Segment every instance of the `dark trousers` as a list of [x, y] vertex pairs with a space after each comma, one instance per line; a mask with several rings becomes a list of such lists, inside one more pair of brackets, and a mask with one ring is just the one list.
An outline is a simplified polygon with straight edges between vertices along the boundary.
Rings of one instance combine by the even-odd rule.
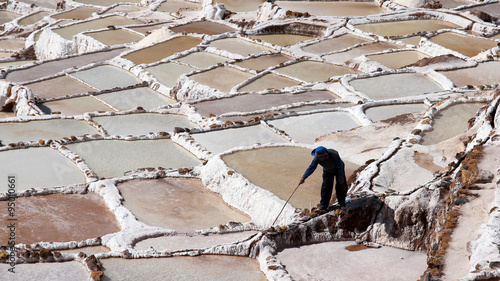
[[[333, 187], [333, 183], [336, 176], [337, 176], [337, 180], [335, 185], [336, 195], [338, 202], [340, 206], [345, 206], [345, 199], [347, 192], [347, 185], [345, 175], [337, 175], [334, 173], [325, 172], [324, 170], [323, 175], [323, 181], [321, 191], [321, 195], [320, 208], [325, 209], [323, 208], [328, 208], [332, 195]], [[339, 182], [338, 179], [339, 176], [344, 178], [344, 182], [342, 183]]]

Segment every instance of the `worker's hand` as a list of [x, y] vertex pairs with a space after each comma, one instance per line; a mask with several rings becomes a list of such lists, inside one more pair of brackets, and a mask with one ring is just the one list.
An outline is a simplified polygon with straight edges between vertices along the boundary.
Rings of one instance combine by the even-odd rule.
[[305, 181], [304, 177], [303, 179], [302, 177], [299, 182], [299, 185], [303, 184]]
[[345, 178], [341, 177], [342, 178], [338, 178], [339, 183], [343, 184], [345, 182]]

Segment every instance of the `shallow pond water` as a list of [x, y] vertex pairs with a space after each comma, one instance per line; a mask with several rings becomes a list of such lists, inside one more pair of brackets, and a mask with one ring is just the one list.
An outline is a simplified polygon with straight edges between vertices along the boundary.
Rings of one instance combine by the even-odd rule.
[[188, 128], [198, 127], [198, 125], [189, 121], [186, 117], [181, 115], [167, 114], [142, 113], [140, 114], [131, 114], [111, 116], [94, 117], [93, 120], [99, 124], [111, 135], [136, 135], [147, 134], [151, 132], [157, 133], [162, 132], [173, 132], [175, 127]]
[[71, 76], [81, 80], [91, 86], [95, 88], [103, 90], [106, 89], [111, 89], [117, 87], [125, 87], [141, 83], [141, 81], [136, 76], [131, 73], [127, 71], [111, 65], [101, 65], [92, 68], [76, 72], [70, 74]]
[[294, 59], [292, 57], [279, 53], [277, 54], [265, 55], [254, 58], [250, 58], [245, 60], [235, 62], [234, 64], [239, 66], [245, 68], [261, 71], [273, 66], [275, 66]]
[[459, 104], [453, 105], [439, 112], [435, 117], [433, 123], [433, 131], [425, 132], [422, 138], [422, 145], [433, 145], [463, 133], [468, 129], [468, 120], [476, 115], [479, 108], [485, 105], [484, 103], [463, 103]]
[[138, 65], [141, 64], [146, 64], [156, 62], [168, 57], [178, 52], [184, 51], [192, 48], [201, 43], [201, 39], [195, 37], [185, 36], [181, 36], [159, 43], [155, 44], [155, 45], [137, 50], [127, 54], [122, 57], [133, 62]]
[[219, 63], [223, 63], [227, 61], [230, 61], [232, 59], [227, 58], [217, 55], [206, 52], [195, 52], [176, 60], [199, 68], [206, 68], [211, 66], [216, 65]]
[[[331, 277], [335, 275], [336, 280], [372, 280], [376, 281], [397, 280], [418, 280], [427, 266], [426, 262], [427, 256], [422, 252], [410, 251], [389, 247], [383, 247], [379, 249], [370, 248], [360, 251], [350, 251], [346, 248], [355, 242], [328, 242], [323, 243], [286, 248], [277, 253], [277, 257], [286, 267], [294, 280], [308, 280], [310, 276], [314, 276], [319, 280], [332, 280]], [[334, 254], [336, 258], [335, 266], [323, 267], [325, 259], [329, 259]], [[391, 268], [391, 270], [379, 270], [382, 268]]]
[[279, 46], [283, 46], [294, 45], [300, 42], [313, 39], [316, 37], [294, 34], [263, 34], [261, 35], [250, 35], [251, 38], [260, 40], [265, 41], [269, 43], [274, 44]]
[[335, 53], [333, 54], [322, 56], [327, 61], [337, 63], [343, 63], [360, 56], [369, 54], [379, 52], [390, 49], [401, 49], [401, 46], [395, 44], [384, 42], [376, 42], [354, 48], [348, 51]]
[[53, 98], [61, 96], [78, 94], [96, 91], [96, 89], [88, 86], [82, 83], [70, 76], [64, 75], [61, 76], [25, 85], [32, 90], [33, 94], [38, 97], [46, 99], [49, 98]]
[[241, 55], [245, 57], [251, 54], [264, 52], [265, 51], [269, 51], [273, 50], [273, 49], [240, 39], [236, 38], [226, 38], [224, 39], [216, 40], [208, 44], [210, 47], [214, 47], [220, 49], [225, 50], [232, 53]]
[[84, 161], [98, 176], [107, 178], [123, 176], [125, 172], [142, 168], [155, 167], [172, 168], [188, 167], [200, 165], [201, 161], [180, 146], [174, 143], [169, 139], [161, 139], [159, 140], [137, 140], [133, 141], [117, 140], [100, 140], [77, 143], [67, 145], [68, 148], [82, 157]]
[[314, 61], [302, 61], [287, 66], [275, 69], [276, 72], [289, 76], [298, 78], [304, 81], [308, 82], [325, 81], [332, 77], [336, 76], [340, 76], [346, 74], [353, 74], [360, 73], [359, 71], [343, 66], [339, 66], [332, 64]]
[[163, 63], [153, 66], [145, 68], [149, 72], [156, 78], [164, 85], [171, 88], [175, 86], [178, 78], [182, 75], [190, 72], [196, 69], [191, 67], [170, 62], [166, 63]]
[[141, 0], [75, 0], [75, 2], [77, 2], [85, 4], [100, 6], [110, 6], [119, 3], [141, 3]]
[[[84, 174], [80, 171], [74, 163], [57, 151], [47, 147], [41, 147], [37, 148], [19, 149], [0, 152], [0, 175], [6, 179], [8, 175], [15, 175], [18, 180], [17, 191], [26, 190], [32, 188], [51, 187], [55, 187], [78, 184], [85, 184], [85, 179]], [[7, 192], [7, 185], [3, 185], [0, 192]]]
[[411, 96], [420, 95], [439, 91], [444, 89], [441, 86], [426, 76], [416, 73], [402, 73], [398, 74], [392, 74], [360, 79], [352, 80], [348, 83], [356, 90], [365, 94], [371, 98], [378, 100]]
[[149, 88], [140, 87], [140, 88], [128, 89], [114, 92], [96, 95], [98, 99], [103, 101], [117, 109], [122, 111], [127, 110], [134, 109], [140, 106], [141, 107], [147, 110], [153, 109], [169, 104], [175, 103], [176, 101], [172, 99], [160, 94]]
[[338, 131], [348, 130], [359, 126], [359, 125], [352, 115], [342, 112], [323, 112], [325, 113], [320, 113], [297, 116], [280, 119], [269, 121], [269, 123], [278, 128], [285, 131], [293, 139], [299, 142], [311, 144], [315, 142], [315, 139], [323, 135]]
[[95, 134], [99, 132], [84, 121], [69, 119], [53, 119], [51, 120], [35, 120], [27, 122], [16, 122], [0, 123], [0, 139], [4, 145], [12, 142], [25, 141], [37, 141], [40, 139], [62, 139], [63, 137], [78, 136], [86, 134]]
[[106, 28], [109, 26], [121, 26], [144, 23], [143, 21], [129, 18], [123, 16], [113, 15], [114, 16], [105, 17], [92, 20], [80, 23], [73, 24], [62, 28], [51, 29], [56, 33], [68, 40], [72, 40], [73, 36], [81, 32]]
[[43, 19], [44, 17], [52, 14], [52, 12], [46, 12], [42, 11], [30, 15], [20, 20], [19, 20], [18, 24], [21, 25], [29, 25], [34, 24]]
[[171, 28], [172, 32], [181, 33], [183, 32], [188, 33], [192, 33], [203, 34], [214, 35], [229, 32], [234, 32], [237, 30], [229, 26], [209, 21], [199, 21], [197, 22], [193, 22]]
[[460, 26], [449, 22], [438, 20], [432, 20], [413, 20], [401, 21], [385, 22], [375, 23], [361, 24], [354, 26], [361, 30], [369, 33], [373, 33], [382, 36], [401, 36], [425, 31], [429, 32], [438, 30], [443, 29], [450, 29], [459, 28]]
[[444, 47], [458, 52], [468, 57], [472, 57], [483, 51], [490, 49], [497, 46], [497, 42], [493, 40], [460, 34], [452, 32], [445, 32], [433, 37], [429, 40]]
[[251, 112], [257, 110], [268, 109], [282, 105], [308, 101], [321, 100], [332, 100], [339, 97], [328, 91], [313, 91], [297, 94], [268, 94], [264, 95], [256, 94], [246, 94], [222, 99], [203, 101], [192, 105], [197, 109], [197, 112], [204, 116], [208, 116], [211, 114], [218, 115], [231, 112]]
[[409, 50], [411, 51], [404, 51], [388, 53], [371, 55], [366, 57], [372, 60], [376, 61], [390, 68], [395, 69], [401, 68], [414, 63], [424, 58], [429, 58], [430, 56], [418, 51]]
[[[224, 92], [228, 92], [235, 86], [248, 79], [253, 76], [252, 74], [245, 72], [229, 67], [223, 66], [225, 67], [218, 67], [214, 69], [193, 75], [190, 76], [190, 78], [199, 83], [219, 90]], [[218, 77], [225, 77], [225, 79], [214, 79]]]
[[4, 49], [19, 50], [25, 47], [25, 40], [13, 39], [3, 39], [5, 40], [0, 40], [0, 49]]
[[24, 69], [16, 70], [8, 73], [6, 77], [9, 81], [18, 82], [25, 82], [50, 76], [59, 73], [64, 70], [72, 68], [79, 67], [93, 63], [105, 61], [116, 56], [125, 50], [124, 48], [119, 48], [111, 50], [93, 53], [85, 54], [64, 59], [45, 62], [41, 64]]
[[161, 227], [169, 229], [173, 229], [180, 232], [192, 232], [196, 230], [205, 229], [216, 227], [221, 224], [226, 224], [231, 221], [238, 222], [248, 222], [251, 218], [225, 204], [220, 195], [213, 193], [204, 187], [200, 179], [167, 178], [155, 180], [140, 180], [127, 182], [117, 185], [120, 192], [124, 199], [124, 206], [130, 210], [138, 220], [148, 225]]
[[43, 112], [47, 114], [51, 114], [55, 112], [59, 112], [64, 115], [79, 115], [83, 114], [87, 112], [106, 111], [114, 111], [113, 109], [105, 105], [105, 104], [90, 96], [85, 96], [79, 97], [58, 100], [46, 102], [38, 105]]
[[266, 1], [264, 0], [216, 0], [213, 2], [217, 3], [224, 4], [224, 5], [228, 11], [229, 10], [233, 12], [245, 12], [254, 11], [258, 9], [260, 5], [264, 3]]
[[89, 17], [95, 12], [96, 12], [100, 9], [99, 8], [88, 6], [81, 6], [74, 9], [56, 14], [51, 16], [52, 18], [57, 19], [68, 19], [83, 20]]
[[469, 85], [473, 85], [477, 86], [484, 85], [493, 85], [500, 84], [500, 73], [498, 70], [500, 67], [500, 61], [491, 61], [487, 62], [479, 63], [476, 67], [459, 69], [446, 71], [439, 71], [444, 75], [450, 79], [457, 87], [463, 87]]
[[292, 87], [300, 84], [300, 82], [295, 80], [272, 73], [268, 73], [243, 86], [238, 89], [239, 92], [243, 92], [260, 91], [268, 89], [279, 89], [288, 87]]
[[375, 122], [388, 119], [396, 116], [410, 113], [414, 113], [418, 112], [423, 113], [428, 107], [422, 104], [394, 104], [396, 105], [391, 105], [371, 107], [366, 110], [366, 114], [371, 120]]
[[143, 36], [136, 33], [131, 32], [124, 29], [117, 29], [113, 30], [100, 31], [96, 32], [85, 33], [86, 36], [89, 36], [104, 44], [109, 46], [118, 45], [135, 42], [143, 39]]
[[190, 257], [156, 258], [146, 259], [127, 259], [113, 258], [100, 260], [104, 268], [104, 276], [103, 281], [114, 281], [131, 279], [136, 280], [188, 280], [199, 281], [203, 280], [212, 281], [229, 281], [238, 280], [261, 281], [267, 280], [264, 274], [260, 271], [258, 262], [254, 259], [246, 257], [242, 257], [218, 255], [200, 255], [202, 256]]
[[[90, 279], [90, 275], [82, 263], [75, 261], [69, 262], [41, 263], [15, 264], [15, 274], [12, 274], [12, 277], [9, 277], [9, 281], [39, 280], [62, 280], [66, 279], [74, 281], [85, 281]], [[8, 272], [10, 265], [6, 263], [0, 263], [0, 269], [3, 272]]]
[[340, 1], [316, 1], [312, 2], [304, 1], [278, 1], [277, 4], [285, 10], [288, 10], [300, 12], [307, 12], [312, 15], [319, 16], [365, 16], [387, 12], [387, 10], [381, 7], [372, 1], [362, 2]]
[[165, 1], [160, 4], [157, 10], [157, 11], [169, 13], [175, 13], [179, 11], [184, 9], [197, 10], [201, 10], [202, 7], [200, 3], [196, 3], [187, 1]]
[[21, 14], [16, 13], [4, 10], [0, 10], [0, 25], [11, 21], [21, 16]]
[[134, 249], [141, 250], [147, 250], [151, 247], [157, 250], [180, 250], [189, 249], [204, 248], [227, 243], [244, 240], [257, 233], [256, 231], [246, 231], [244, 232], [239, 232], [219, 234], [203, 234], [193, 233], [176, 235], [162, 236], [141, 241], [134, 245]]
[[[103, 235], [120, 231], [120, 227], [114, 216], [107, 208], [101, 197], [93, 193], [87, 194], [55, 194], [43, 196], [36, 196], [16, 198], [15, 204], [19, 206], [16, 212], [19, 227], [16, 230], [16, 242], [21, 243], [30, 244], [40, 242], [58, 242], [79, 241], [99, 237]], [[3, 237], [8, 237], [7, 228], [2, 228], [0, 231], [2, 238], [0, 238], [0, 245], [6, 245], [5, 241]], [[0, 214], [4, 219], [8, 218], [6, 214]]]
[[[194, 139], [210, 151], [214, 153], [220, 153], [234, 148], [244, 146], [251, 146], [258, 143], [262, 144], [273, 143], [289, 143], [285, 139], [261, 125], [256, 125], [254, 126], [250, 126], [239, 128], [235, 128], [198, 134], [192, 134]], [[227, 140], [222, 143], [221, 140]]]
[[329, 52], [341, 50], [352, 46], [371, 41], [368, 39], [349, 34], [345, 34], [340, 36], [328, 39], [306, 46], [302, 48], [304, 51], [316, 54], [321, 54]]

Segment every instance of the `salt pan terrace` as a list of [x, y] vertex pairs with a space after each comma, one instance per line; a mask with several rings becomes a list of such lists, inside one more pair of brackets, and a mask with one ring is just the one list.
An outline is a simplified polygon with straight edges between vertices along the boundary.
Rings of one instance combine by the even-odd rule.
[[[498, 280], [500, 207], [499, 188], [500, 59], [500, 7], [496, 1], [449, 0], [443, 1], [378, 1], [148, 0], [94, 0], [40, 1], [22, 0], [0, 4], [0, 180], [0, 217], [5, 226], [0, 232], [0, 269], [7, 280], [137, 280]], [[322, 177], [318, 170], [300, 186], [296, 186], [311, 161], [310, 151], [320, 145], [337, 150], [344, 161], [349, 190], [347, 206], [341, 209], [334, 194], [328, 211], [318, 210]]]

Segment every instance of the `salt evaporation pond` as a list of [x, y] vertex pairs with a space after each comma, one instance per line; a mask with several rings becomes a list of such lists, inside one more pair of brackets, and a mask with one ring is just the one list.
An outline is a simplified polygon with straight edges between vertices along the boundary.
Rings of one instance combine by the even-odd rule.
[[[238, 151], [222, 156], [222, 160], [231, 168], [242, 175], [254, 184], [262, 188], [270, 191], [284, 201], [287, 200], [297, 185], [301, 177], [313, 159], [310, 154], [311, 149], [296, 147], [286, 147], [267, 147], [250, 150]], [[289, 202], [294, 208], [307, 208], [316, 207], [320, 200], [320, 192], [322, 180], [321, 166], [317, 171], [307, 179], [305, 183], [299, 187]], [[346, 165], [346, 177], [349, 177], [356, 167], [347, 161], [344, 161]]]
[[215, 22], [207, 21], [200, 21], [196, 22], [193, 22], [186, 24], [170, 28], [173, 32], [180, 33], [184, 32], [189, 34], [190, 33], [213, 35], [229, 32], [233, 32], [237, 30], [233, 28], [226, 25], [220, 24]]
[[[46, 242], [57, 242], [80, 241], [101, 236], [120, 231], [120, 227], [114, 216], [107, 208], [101, 197], [95, 194], [55, 194], [43, 196], [20, 197], [16, 199], [16, 205], [21, 206], [16, 212], [19, 227], [16, 230], [16, 243], [32, 244], [43, 241]], [[7, 243], [4, 239], [8, 237], [8, 228], [2, 228], [0, 231], [1, 236], [0, 245], [6, 245]], [[4, 212], [1, 216], [6, 221], [8, 212]], [[20, 182], [24, 179], [20, 177]]]
[[400, 36], [412, 34], [425, 31], [429, 32], [444, 29], [449, 29], [460, 28], [460, 26], [446, 21], [429, 19], [430, 20], [415, 20], [399, 21], [383, 22], [375, 23], [359, 24], [354, 26], [361, 30], [369, 33], [373, 33], [382, 36]]
[[139, 12], [145, 10], [145, 8], [142, 8], [136, 5], [118, 5], [106, 11], [104, 14], [111, 14], [119, 12], [124, 13], [130, 13]]
[[260, 71], [264, 70], [270, 67], [278, 65], [284, 63], [293, 59], [293, 58], [280, 53], [276, 54], [264, 55], [235, 62], [234, 64], [244, 68]]
[[500, 61], [490, 61], [488, 62], [478, 63], [477, 67], [459, 69], [444, 71], [439, 71], [448, 78], [458, 87], [463, 87], [469, 85], [479, 86], [482, 85], [496, 85], [500, 84], [500, 72], [497, 70], [500, 69]]
[[287, 66], [275, 69], [276, 72], [289, 76], [301, 79], [302, 80], [308, 82], [325, 81], [332, 77], [337, 76], [341, 76], [345, 74], [356, 74], [360, 72], [350, 68], [343, 66], [339, 66], [332, 64], [314, 61], [302, 61]]
[[74, 0], [77, 2], [85, 4], [101, 6], [110, 6], [115, 4], [124, 2], [127, 3], [141, 3], [141, 0], [124, 0], [126, 1], [118, 0]]
[[114, 111], [113, 109], [107, 106], [103, 103], [96, 99], [91, 96], [82, 96], [84, 97], [79, 97], [57, 100], [42, 103], [37, 105], [45, 114], [60, 113], [64, 115], [79, 115], [83, 114], [87, 112], [104, 111]]
[[367, 58], [373, 60], [393, 69], [396, 69], [404, 67], [414, 63], [424, 58], [429, 58], [430, 56], [421, 52], [417, 51], [410, 50], [406, 51], [395, 52], [380, 54], [368, 55]]
[[125, 50], [122, 48], [107, 51], [85, 54], [64, 59], [51, 61], [31, 67], [25, 69], [21, 69], [10, 72], [7, 74], [6, 79], [13, 82], [27, 82], [57, 74], [66, 69], [71, 69], [98, 62], [101, 62], [113, 58]]
[[154, 168], [159, 167], [176, 169], [183, 167], [190, 167], [199, 165], [202, 162], [193, 155], [168, 139], [161, 139], [157, 140], [137, 140], [133, 141], [117, 140], [99, 140], [76, 143], [66, 145], [69, 149], [82, 157], [84, 161], [98, 176], [107, 178], [116, 177], [122, 177], [125, 172], [135, 170], [142, 168]]
[[[40, 280], [61, 280], [84, 281], [89, 280], [90, 275], [82, 263], [75, 261], [69, 262], [39, 263], [16, 264], [15, 269], [15, 273], [8, 277], [10, 281]], [[4, 263], [0, 263], [0, 269], [3, 272], [7, 272], [11, 265]]]
[[153, 109], [169, 104], [176, 103], [173, 99], [160, 94], [149, 88], [143, 87], [139, 87], [141, 88], [128, 89], [101, 94], [97, 95], [96, 98], [105, 102], [110, 105], [114, 108], [121, 111], [126, 110], [134, 109], [138, 107], [141, 107], [147, 110]]
[[104, 246], [90, 246], [86, 247], [64, 250], [59, 251], [62, 253], [78, 254], [81, 252], [85, 253], [87, 256], [94, 255], [100, 253], [107, 253], [111, 251], [110, 249]]
[[324, 40], [314, 43], [302, 48], [304, 51], [316, 54], [321, 54], [329, 52], [341, 50], [352, 46], [371, 41], [368, 39], [349, 34], [345, 34], [340, 36]]
[[8, 49], [19, 50], [25, 47], [25, 42], [24, 40], [14, 39], [1, 39], [0, 42], [0, 49]]
[[[0, 174], [5, 178], [13, 173], [19, 180], [17, 186], [17, 190], [27, 190], [31, 188], [52, 187], [57, 187], [69, 185], [82, 184], [86, 183], [84, 175], [73, 162], [55, 150], [47, 147], [18, 149], [0, 152]], [[0, 192], [7, 192], [7, 185], [3, 185]]]
[[394, 98], [401, 98], [407, 96], [412, 96], [435, 92], [443, 90], [441, 86], [426, 76], [418, 73], [400, 73], [398, 74], [392, 74], [352, 80], [348, 83], [357, 91], [364, 93], [370, 98], [380, 100]]
[[294, 45], [300, 42], [313, 39], [316, 37], [294, 34], [260, 34], [258, 35], [254, 35], [248, 36], [251, 38], [260, 40], [265, 41], [269, 43], [274, 44], [279, 46], [283, 46]]
[[90, 30], [95, 30], [105, 28], [109, 26], [122, 26], [129, 25], [145, 23], [143, 21], [129, 18], [122, 16], [115, 15], [106, 17], [90, 20], [90, 21], [73, 24], [68, 26], [56, 29], [51, 30], [62, 37], [67, 40], [71, 40], [76, 34]]
[[[169, 21], [162, 23], [151, 24], [139, 26], [131, 26], [126, 28], [141, 33], [144, 35], [148, 35], [152, 33], [155, 30], [159, 29], [163, 27], [168, 27], [172, 25], [173, 25], [173, 23]], [[171, 2], [163, 2], [164, 4], [167, 3], [173, 3]]]
[[5, 146], [9, 143], [15, 143], [19, 141], [37, 141], [40, 139], [62, 139], [63, 137], [78, 136], [86, 134], [95, 134], [99, 132], [84, 121], [69, 119], [53, 119], [51, 120], [34, 120], [26, 122], [16, 122], [0, 123], [0, 140]]
[[157, 11], [161, 12], [170, 13], [176, 13], [180, 11], [185, 9], [188, 10], [201, 10], [201, 5], [198, 3], [191, 2], [185, 1], [167, 1], [161, 3], [158, 8]]
[[178, 232], [194, 232], [195, 230], [206, 229], [230, 222], [247, 222], [251, 218], [235, 210], [226, 205], [220, 196], [211, 192], [203, 186], [201, 180], [196, 179], [165, 178], [156, 180], [142, 180], [126, 182], [118, 185], [121, 194], [124, 199], [124, 206], [130, 210], [139, 221], [151, 226], [156, 226], [175, 230]]
[[347, 248], [355, 243], [353, 242], [326, 242], [322, 243], [286, 248], [277, 253], [277, 257], [286, 267], [290, 274], [293, 280], [327, 280], [372, 280], [376, 281], [399, 280], [416, 280], [420, 278], [421, 274], [427, 267], [427, 257], [425, 253], [419, 252], [407, 251], [390, 247], [383, 247], [378, 249], [368, 248], [358, 251], [351, 251]]
[[460, 34], [453, 32], [445, 32], [430, 38], [430, 41], [440, 45], [446, 48], [453, 50], [462, 54], [469, 57], [472, 57], [483, 51], [490, 49], [497, 46], [497, 42], [493, 40], [478, 37], [467, 35]]
[[52, 12], [42, 12], [44, 11], [35, 13], [23, 18], [24, 19], [19, 20], [18, 24], [21, 25], [29, 25], [34, 24], [43, 19], [44, 17], [52, 14]]
[[[252, 74], [235, 69], [227, 66], [219, 67], [203, 72], [199, 73], [189, 76], [189, 78], [199, 83], [219, 90], [225, 92], [230, 92], [233, 87], [239, 84], [253, 76]], [[214, 79], [214, 77], [225, 77], [225, 79]]]
[[152, 74], [156, 79], [164, 85], [168, 87], [174, 87], [178, 78], [182, 75], [191, 72], [196, 69], [191, 67], [174, 63], [172, 61], [167, 63], [163, 63], [153, 66], [146, 68], [146, 70]]
[[286, 10], [301, 12], [307, 12], [312, 15], [321, 16], [365, 16], [387, 12], [387, 10], [381, 7], [376, 3], [372, 1], [361, 2], [341, 1], [317, 1], [313, 2], [305, 1], [278, 1], [277, 5]]
[[210, 66], [225, 62], [230, 60], [232, 59], [227, 58], [217, 55], [206, 52], [195, 52], [181, 58], [177, 59], [177, 61], [194, 66], [200, 68], [206, 68]]
[[0, 25], [11, 21], [21, 16], [20, 14], [4, 10], [1, 10], [0, 13]]
[[142, 83], [136, 76], [129, 72], [121, 69], [117, 67], [110, 65], [102, 65], [96, 67], [76, 72], [70, 74], [71, 76], [76, 78], [97, 89], [111, 89], [117, 87], [125, 87]]
[[163, 236], [154, 238], [151, 238], [141, 241], [134, 245], [134, 249], [141, 250], [147, 250], [152, 247], [157, 250], [171, 250], [169, 251], [181, 250], [189, 248], [206, 248], [212, 246], [244, 240], [257, 233], [256, 231], [245, 231], [241, 232], [218, 234], [208, 234], [188, 233], [184, 234]]
[[[251, 146], [258, 143], [260, 144], [273, 143], [287, 143], [287, 141], [267, 128], [261, 125], [257, 125], [253, 126], [250, 126], [225, 130], [215, 131], [198, 134], [193, 134], [194, 139], [210, 151], [214, 153], [220, 153], [236, 147], [245, 146]], [[219, 140], [227, 140], [223, 142]]]
[[178, 52], [184, 51], [192, 48], [201, 43], [201, 39], [199, 38], [188, 36], [179, 36], [160, 43], [131, 52], [122, 57], [131, 61], [137, 65], [142, 64], [147, 64], [159, 61], [172, 55]]
[[214, 47], [223, 50], [225, 50], [231, 53], [238, 54], [245, 57], [251, 54], [264, 52], [265, 51], [272, 51], [273, 49], [253, 43], [242, 39], [236, 38], [226, 38], [224, 39], [216, 40], [209, 43], [209, 47]]
[[266, 1], [264, 0], [217, 0], [213, 2], [224, 4], [224, 5], [228, 11], [229, 10], [233, 12], [245, 12], [254, 11], [258, 9], [260, 5], [264, 3]]
[[422, 104], [395, 104], [397, 105], [377, 106], [368, 108], [366, 111], [367, 116], [373, 121], [375, 122], [388, 119], [396, 116], [411, 113], [415, 113], [417, 112], [422, 113], [428, 108]]
[[83, 20], [90, 17], [93, 13], [98, 11], [100, 9], [99, 8], [88, 6], [81, 6], [79, 7], [50, 16], [53, 18], [57, 20], [58, 19], [66, 19]]
[[347, 61], [362, 55], [379, 52], [391, 49], [398, 49], [402, 47], [395, 44], [384, 42], [376, 42], [354, 48], [344, 52], [338, 52], [333, 54], [322, 56], [327, 61], [337, 63], [343, 63]]
[[43, 99], [54, 98], [62, 96], [67, 96], [95, 91], [96, 89], [84, 84], [70, 76], [64, 75], [28, 84], [25, 84], [25, 86], [31, 89], [34, 95], [38, 97]]
[[425, 132], [422, 138], [422, 145], [433, 145], [463, 133], [468, 129], [468, 120], [476, 115], [479, 108], [485, 105], [484, 103], [462, 103], [453, 105], [439, 112], [435, 117], [433, 121], [433, 131]]
[[104, 268], [104, 276], [103, 281], [112, 281], [136, 279], [137, 280], [184, 280], [203, 281], [207, 280], [220, 281], [226, 280], [229, 281], [237, 280], [262, 281], [267, 280], [265, 276], [259, 269], [259, 265], [256, 260], [246, 257], [239, 257], [219, 255], [203, 255], [195, 257], [181, 257], [138, 259], [125, 259], [113, 258], [100, 260]]
[[295, 80], [272, 73], [268, 73], [239, 88], [238, 91], [243, 92], [260, 91], [268, 89], [279, 89], [288, 87], [292, 87], [300, 84], [300, 82]]
[[268, 121], [269, 123], [278, 128], [285, 131], [293, 140], [303, 143], [311, 144], [315, 142], [315, 139], [323, 135], [338, 131], [348, 130], [359, 126], [359, 125], [352, 115], [342, 112], [325, 112], [323, 113], [309, 114]]
[[100, 42], [104, 44], [109, 46], [118, 45], [135, 42], [143, 39], [143, 36], [125, 29], [116, 29], [112, 30], [109, 30], [93, 32], [85, 33], [85, 35], [91, 37]]
[[162, 132], [173, 132], [175, 127], [188, 128], [198, 127], [195, 123], [189, 121], [185, 116], [170, 114], [157, 114], [143, 113], [140, 114], [113, 115], [109, 116], [93, 117], [93, 120], [97, 123], [103, 126], [107, 133], [111, 135], [134, 135], [147, 134], [151, 132], [157, 133]]
[[263, 95], [259, 94], [250, 94], [238, 95], [233, 97], [199, 102], [193, 104], [199, 114], [205, 116], [209, 116], [210, 114], [219, 115], [232, 112], [250, 112], [263, 109], [267, 109], [283, 105], [303, 102], [317, 100], [331, 100], [339, 97], [328, 91], [310, 91], [312, 92], [307, 92], [295, 94], [289, 94], [285, 93], [279, 94], [267, 94]]

